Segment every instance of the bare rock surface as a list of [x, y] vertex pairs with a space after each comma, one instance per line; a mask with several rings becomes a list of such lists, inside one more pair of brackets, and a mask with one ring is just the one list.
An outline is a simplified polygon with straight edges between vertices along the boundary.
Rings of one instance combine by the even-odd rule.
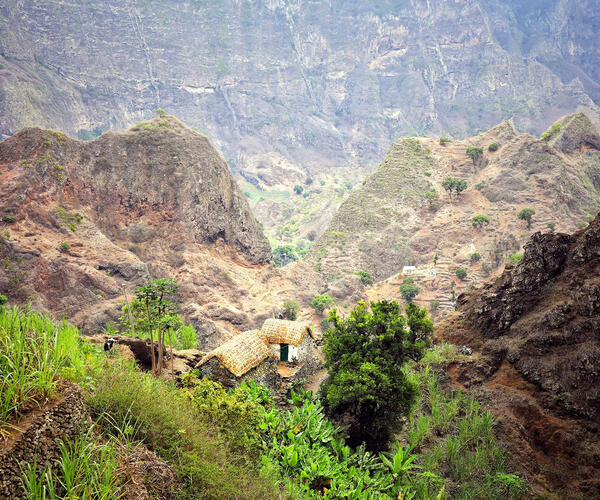
[[450, 373], [455, 383], [468, 388], [496, 415], [498, 436], [506, 442], [516, 464], [527, 474], [540, 493], [552, 491], [566, 498], [573, 498], [580, 494], [591, 498], [600, 495], [600, 302], [600, 215], [586, 228], [574, 234], [534, 234], [525, 247], [524, 257], [516, 267], [507, 270], [494, 281], [458, 296], [458, 310], [436, 329], [439, 337], [474, 349], [473, 359], [450, 367]]

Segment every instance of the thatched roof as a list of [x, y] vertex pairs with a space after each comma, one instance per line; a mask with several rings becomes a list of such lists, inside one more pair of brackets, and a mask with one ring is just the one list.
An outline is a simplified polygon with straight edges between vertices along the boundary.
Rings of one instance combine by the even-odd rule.
[[260, 334], [268, 344], [289, 344], [297, 346], [302, 342], [307, 332], [312, 338], [313, 334], [309, 323], [275, 319], [267, 319], [264, 323], [262, 328]]
[[271, 351], [258, 330], [250, 330], [242, 333], [231, 339], [209, 353], [199, 362], [197, 366], [201, 366], [215, 356], [221, 363], [225, 367], [237, 377], [240, 377], [253, 368], [257, 366], [266, 358], [271, 355]]

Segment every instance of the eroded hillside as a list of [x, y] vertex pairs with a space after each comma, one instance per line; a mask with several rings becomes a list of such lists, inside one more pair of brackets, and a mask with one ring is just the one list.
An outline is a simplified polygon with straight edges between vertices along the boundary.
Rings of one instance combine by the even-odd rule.
[[[344, 202], [310, 252], [307, 261], [329, 281], [362, 270], [369, 272], [379, 283], [372, 292], [373, 296], [398, 298], [402, 277], [397, 274], [407, 265], [418, 266], [416, 281], [422, 292], [416, 300], [426, 306], [432, 300], [439, 300], [441, 308], [452, 308], [451, 299], [469, 283], [477, 283], [501, 271], [507, 261], [518, 259], [524, 243], [532, 233], [542, 230], [572, 231], [588, 223], [600, 207], [600, 136], [584, 114], [574, 114], [561, 119], [541, 141], [528, 134], [517, 134], [510, 123], [505, 122], [482, 134], [464, 141], [441, 142], [431, 138], [404, 138], [394, 143], [380, 167]], [[459, 194], [446, 192], [442, 185], [449, 176], [466, 181], [466, 189]], [[535, 210], [530, 226], [517, 216], [524, 207]], [[472, 160], [465, 152], [472, 147], [481, 147], [481, 157]], [[483, 214], [490, 222], [477, 227], [473, 225], [473, 217]], [[462, 281], [455, 275], [456, 268], [465, 268], [467, 275]], [[493, 142], [499, 146], [493, 152], [488, 149]]]
[[107, 321], [118, 318], [123, 301], [133, 296], [133, 290], [153, 277], [175, 277], [180, 285], [179, 296], [184, 315], [197, 328], [200, 348], [209, 348], [231, 334], [259, 323], [281, 305], [288, 294], [295, 299], [312, 296], [320, 286], [320, 279], [310, 276], [310, 271], [277, 270], [270, 264], [271, 249], [223, 159], [205, 136], [198, 134], [172, 117], [164, 116], [140, 124], [127, 131], [106, 133], [91, 143], [76, 141], [54, 131], [27, 129], [0, 143], [0, 196], [2, 235], [0, 239], [0, 291], [15, 303], [33, 302], [36, 308], [71, 317], [88, 332], [98, 331]]
[[498, 436], [508, 444], [513, 460], [529, 477], [539, 493], [553, 491], [560, 498], [597, 498], [600, 493], [600, 449], [598, 437], [600, 430], [600, 216], [587, 227], [573, 235], [535, 233], [526, 245], [523, 260], [515, 268], [507, 270], [495, 280], [458, 297], [457, 310], [438, 327], [437, 334], [442, 339], [471, 346], [475, 351], [472, 359], [455, 364], [448, 370], [454, 382], [473, 391], [478, 399], [485, 402], [496, 417]]

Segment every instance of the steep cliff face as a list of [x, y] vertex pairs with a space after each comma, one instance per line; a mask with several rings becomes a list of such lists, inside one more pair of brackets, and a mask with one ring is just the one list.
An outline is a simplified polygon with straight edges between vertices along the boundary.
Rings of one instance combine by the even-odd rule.
[[[171, 117], [165, 116], [139, 124], [128, 131], [110, 132], [91, 142], [76, 141], [56, 132], [38, 129], [27, 129], [0, 143], [0, 201], [2, 221], [0, 291], [16, 302], [34, 301], [37, 307], [72, 318], [87, 331], [94, 331], [119, 314], [119, 305], [134, 289], [153, 277], [174, 277], [180, 284], [180, 298], [184, 313], [200, 331], [202, 347], [210, 347], [222, 337], [271, 315], [282, 301], [273, 297], [296, 286], [270, 265], [271, 250], [225, 162], [207, 139]], [[308, 294], [317, 281], [305, 288]], [[260, 294], [265, 300], [254, 299]]]
[[[143, 0], [80, 2], [5, 0], [0, 8], [0, 134], [13, 134], [25, 126], [45, 126], [75, 134], [126, 127], [162, 108], [212, 136], [234, 170], [265, 191], [291, 189], [298, 181], [332, 166], [370, 167], [384, 155], [390, 142], [403, 135], [439, 133], [464, 138], [512, 116], [518, 129], [539, 134], [549, 122], [574, 111], [586, 111], [598, 124], [600, 95], [600, 48], [597, 42], [600, 20], [596, 0], [535, 2], [504, 0], [466, 0], [458, 2], [435, 0], [372, 1], [352, 0], [169, 1]], [[266, 224], [276, 225], [282, 211], [259, 207]], [[361, 178], [356, 170], [347, 174], [341, 183]], [[267, 195], [261, 203], [274, 204]], [[274, 200], [286, 209], [290, 203]]]
[[[451, 295], [460, 291], [469, 283], [479, 283], [488, 276], [499, 273], [507, 259], [521, 251], [522, 245], [533, 232], [548, 229], [549, 224], [561, 231], [573, 231], [597, 214], [600, 205], [600, 135], [584, 114], [566, 116], [549, 130], [543, 141], [526, 134], [517, 134], [508, 121], [470, 139], [440, 144], [439, 140], [423, 138], [404, 138], [394, 143], [382, 164], [342, 205], [309, 253], [308, 262], [328, 279], [365, 269], [377, 280], [388, 280], [375, 291], [382, 297], [398, 297], [402, 278], [395, 275], [406, 265], [421, 266], [419, 301], [428, 306], [431, 299], [441, 301], [442, 308], [452, 309]], [[467, 181], [467, 188], [459, 195], [446, 193], [441, 183], [449, 176]], [[522, 208], [534, 208], [531, 227], [517, 216]], [[471, 147], [480, 147], [483, 155], [474, 161], [465, 152]], [[489, 222], [475, 228], [471, 222], [476, 215], [485, 215]], [[460, 267], [467, 269], [467, 277], [460, 281], [454, 271]], [[488, 149], [493, 142], [499, 145], [493, 152]]]
[[457, 311], [438, 327], [437, 334], [442, 338], [476, 348], [472, 359], [450, 367], [450, 373], [455, 382], [474, 391], [479, 399], [487, 402], [497, 418], [498, 433], [508, 443], [515, 462], [536, 482], [539, 490], [553, 490], [563, 498], [576, 498], [578, 493], [590, 498], [600, 495], [600, 390], [600, 216], [586, 228], [572, 235], [535, 233], [526, 246], [523, 259], [517, 267], [507, 270], [493, 282], [459, 296]]

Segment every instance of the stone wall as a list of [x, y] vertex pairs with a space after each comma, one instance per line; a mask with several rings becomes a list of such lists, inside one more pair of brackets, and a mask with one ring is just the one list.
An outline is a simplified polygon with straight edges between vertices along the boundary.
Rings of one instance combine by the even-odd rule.
[[217, 358], [212, 358], [198, 368], [200, 373], [200, 377], [206, 377], [212, 380], [219, 382], [224, 386], [228, 388], [233, 388], [237, 387], [244, 381], [249, 383], [252, 379], [274, 391], [278, 390], [281, 384], [281, 377], [277, 370], [277, 361], [273, 358], [269, 357], [256, 367], [250, 370], [241, 377], [237, 377], [221, 364]]
[[60, 457], [60, 453], [57, 443], [58, 439], [72, 439], [79, 433], [83, 421], [84, 407], [81, 391], [78, 386], [65, 382], [59, 397], [40, 410], [35, 410], [20, 421], [16, 426], [22, 430], [10, 439], [0, 443], [0, 498], [20, 499], [25, 497], [21, 481], [23, 474], [27, 469], [27, 464], [36, 460], [39, 472]]

